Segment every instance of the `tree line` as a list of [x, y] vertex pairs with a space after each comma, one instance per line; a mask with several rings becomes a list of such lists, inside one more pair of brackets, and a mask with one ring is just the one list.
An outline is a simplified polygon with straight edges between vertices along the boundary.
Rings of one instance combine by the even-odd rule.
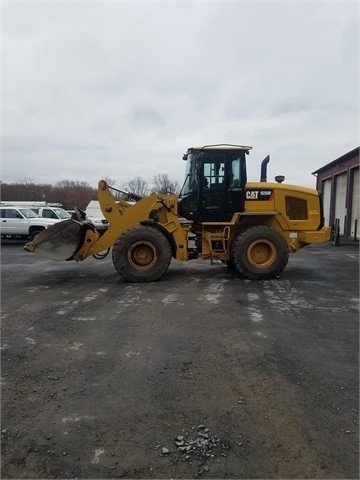
[[[38, 184], [29, 179], [26, 179], [12, 183], [9, 183], [0, 181], [0, 201], [41, 201], [49, 203], [60, 203], [66, 209], [72, 210], [76, 207], [84, 210], [91, 200], [97, 200], [97, 189], [93, 187], [87, 182], [75, 180], [63, 180], [58, 182], [54, 185], [48, 184]], [[173, 193], [178, 195], [180, 191], [180, 187], [177, 181], [171, 181], [167, 174], [157, 174], [153, 179], [152, 185], [149, 185], [142, 177], [138, 176], [120, 186], [116, 186], [116, 181], [108, 178], [103, 179], [111, 186], [122, 191], [133, 193], [142, 197], [154, 193]]]

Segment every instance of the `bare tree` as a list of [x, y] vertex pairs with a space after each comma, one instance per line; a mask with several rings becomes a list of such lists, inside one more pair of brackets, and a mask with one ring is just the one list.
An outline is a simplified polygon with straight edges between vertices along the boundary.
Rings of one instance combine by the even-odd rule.
[[[44, 201], [52, 203], [61, 203], [64, 208], [71, 209], [77, 207], [81, 209], [85, 209], [89, 202], [97, 199], [97, 190], [85, 181], [75, 181], [66, 179], [56, 183], [55, 186], [48, 184], [36, 184], [27, 178], [22, 179], [24, 180], [14, 183], [10, 183], [0, 182], [0, 200], [5, 201]], [[154, 184], [151, 190], [152, 193], [172, 193], [179, 194], [179, 184], [170, 180], [167, 174], [158, 174], [154, 179]], [[148, 195], [150, 190], [146, 181], [142, 177], [138, 176], [125, 184], [122, 189], [128, 192], [133, 193], [142, 197]], [[116, 182], [106, 177], [107, 182], [111, 187]], [[116, 188], [113, 193], [119, 201], [122, 197], [117, 194]]]
[[180, 190], [180, 187], [177, 181], [171, 181], [168, 176], [167, 174], [159, 174], [155, 176], [154, 175], [152, 192], [155, 193], [162, 193], [160, 194], [172, 193], [178, 195]]
[[146, 196], [147, 195], [149, 190], [147, 182], [140, 176], [137, 176], [125, 184], [122, 187], [125, 191], [136, 194], [142, 197]]
[[104, 177], [103, 179], [107, 184], [108, 185], [114, 187], [116, 186], [116, 180], [112, 179], [108, 177]]
[[6, 201], [49, 201], [48, 198], [49, 193], [53, 187], [48, 184], [34, 184], [30, 179], [25, 179], [15, 183], [1, 183], [1, 200]]
[[55, 184], [54, 194], [65, 207], [72, 210], [75, 206], [81, 209], [85, 209], [89, 202], [97, 199], [97, 191], [86, 182], [81, 181], [63, 180]]
[[3, 201], [43, 201], [53, 203], [61, 203], [65, 208], [72, 209], [76, 206], [81, 209], [85, 208], [91, 200], [97, 199], [97, 191], [85, 182], [67, 180], [63, 180], [59, 182], [54, 186], [50, 184], [36, 184], [25, 178], [22, 182], [8, 183], [1, 182], [1, 195], [0, 199]]

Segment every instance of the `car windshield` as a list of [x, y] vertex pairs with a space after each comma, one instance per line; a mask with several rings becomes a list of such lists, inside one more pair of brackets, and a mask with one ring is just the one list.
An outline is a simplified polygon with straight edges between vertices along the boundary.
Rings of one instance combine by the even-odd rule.
[[24, 217], [29, 218], [37, 218], [40, 216], [33, 211], [34, 210], [28, 209], [20, 209], [20, 211]]
[[54, 211], [60, 219], [67, 219], [71, 217], [71, 214], [65, 210], [61, 208], [53, 208]]

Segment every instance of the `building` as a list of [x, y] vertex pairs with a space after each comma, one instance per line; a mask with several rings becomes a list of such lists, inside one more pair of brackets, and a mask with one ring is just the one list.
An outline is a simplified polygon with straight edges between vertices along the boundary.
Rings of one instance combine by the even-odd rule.
[[358, 239], [360, 226], [359, 223], [360, 218], [359, 211], [359, 192], [360, 188], [359, 177], [359, 146], [322, 167], [312, 173], [317, 177], [317, 182], [316, 189], [322, 192], [324, 208], [325, 225], [329, 226], [340, 225], [340, 235], [350, 236]]

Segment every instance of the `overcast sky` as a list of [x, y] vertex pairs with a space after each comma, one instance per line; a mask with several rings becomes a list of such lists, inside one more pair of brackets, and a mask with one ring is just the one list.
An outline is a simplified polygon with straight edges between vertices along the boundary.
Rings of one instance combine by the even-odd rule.
[[291, 1], [281, 2], [228, 2], [184, 1], [148, 2], [32, 1], [2, 1], [2, 99], [3, 103], [2, 180], [8, 182], [30, 179], [36, 183], [53, 183], [65, 179], [85, 181], [95, 186], [102, 177], [114, 179], [119, 187], [139, 175], [151, 185], [154, 174], [163, 173], [182, 184], [184, 173], [182, 155], [188, 147], [219, 143], [250, 145], [253, 149], [248, 157], [248, 178], [259, 180], [261, 160], [269, 153], [268, 180], [279, 174], [285, 175], [286, 182], [315, 187], [315, 177], [310, 173], [359, 145], [359, 100], [357, 88], [359, 80], [359, 19], [358, 2]]

